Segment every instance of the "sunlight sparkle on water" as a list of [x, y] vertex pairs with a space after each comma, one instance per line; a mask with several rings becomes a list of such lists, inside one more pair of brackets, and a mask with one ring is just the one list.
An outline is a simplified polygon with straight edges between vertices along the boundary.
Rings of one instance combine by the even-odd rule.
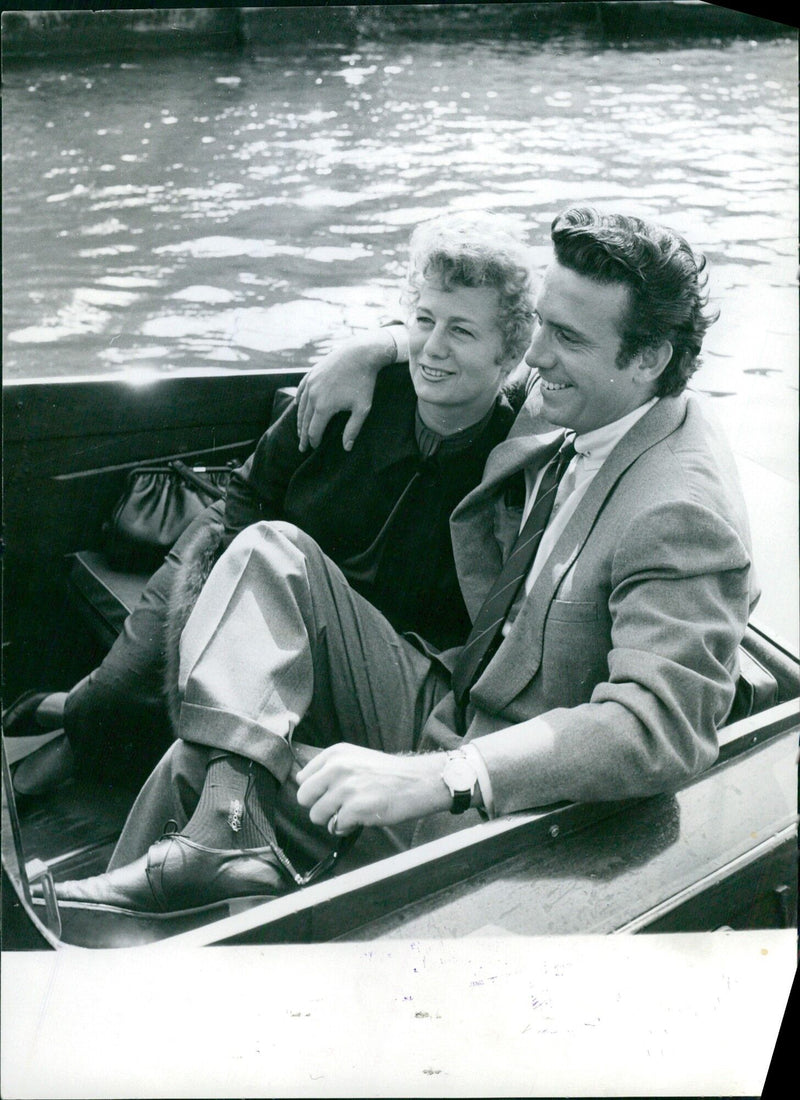
[[236, 295], [232, 292], [219, 287], [194, 285], [184, 288], [173, 293], [171, 297], [175, 299], [202, 303], [207, 304], [227, 303], [235, 300]]

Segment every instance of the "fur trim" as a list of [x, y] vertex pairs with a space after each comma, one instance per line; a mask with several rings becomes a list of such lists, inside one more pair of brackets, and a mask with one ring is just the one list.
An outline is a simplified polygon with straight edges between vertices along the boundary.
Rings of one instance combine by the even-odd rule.
[[176, 545], [181, 560], [177, 568], [167, 602], [164, 639], [165, 651], [164, 669], [165, 673], [164, 692], [173, 737], [177, 738], [181, 699], [178, 686], [180, 662], [180, 638], [192, 610], [220, 552], [224, 526], [217, 513], [210, 509], [202, 516], [202, 522], [193, 522]]

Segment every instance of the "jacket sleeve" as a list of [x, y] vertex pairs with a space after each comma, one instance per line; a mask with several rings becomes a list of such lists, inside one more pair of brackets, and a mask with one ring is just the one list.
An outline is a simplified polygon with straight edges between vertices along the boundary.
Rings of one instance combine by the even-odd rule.
[[291, 478], [307, 457], [299, 451], [296, 402], [292, 401], [279, 418], [262, 436], [254, 452], [232, 476], [227, 491], [224, 520], [225, 528], [222, 545], [225, 549], [238, 533], [250, 524], [263, 520], [283, 518], [285, 496]]
[[684, 501], [643, 510], [621, 535], [613, 556], [608, 604], [611, 618], [611, 644], [607, 664], [607, 679], [595, 685], [588, 703], [547, 710], [531, 720], [508, 726], [479, 712], [471, 729], [491, 777], [497, 813], [564, 800], [599, 801], [652, 795], [674, 789], [711, 764], [718, 754], [717, 729], [726, 717], [734, 695], [737, 652], [750, 612], [750, 556], [736, 531], [721, 515], [705, 506]]

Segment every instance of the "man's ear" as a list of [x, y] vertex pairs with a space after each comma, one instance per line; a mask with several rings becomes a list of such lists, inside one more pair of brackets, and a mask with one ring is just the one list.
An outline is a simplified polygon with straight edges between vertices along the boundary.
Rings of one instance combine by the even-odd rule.
[[645, 347], [636, 356], [637, 379], [650, 384], [655, 383], [669, 363], [673, 353], [673, 347], [670, 341], [664, 341], [657, 346]]

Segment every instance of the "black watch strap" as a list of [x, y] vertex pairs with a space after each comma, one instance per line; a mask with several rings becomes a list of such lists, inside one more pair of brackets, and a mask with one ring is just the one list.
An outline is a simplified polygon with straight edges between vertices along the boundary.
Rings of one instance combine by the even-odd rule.
[[450, 809], [450, 814], [460, 814], [469, 809], [471, 803], [472, 793], [470, 790], [463, 790], [454, 792]]

